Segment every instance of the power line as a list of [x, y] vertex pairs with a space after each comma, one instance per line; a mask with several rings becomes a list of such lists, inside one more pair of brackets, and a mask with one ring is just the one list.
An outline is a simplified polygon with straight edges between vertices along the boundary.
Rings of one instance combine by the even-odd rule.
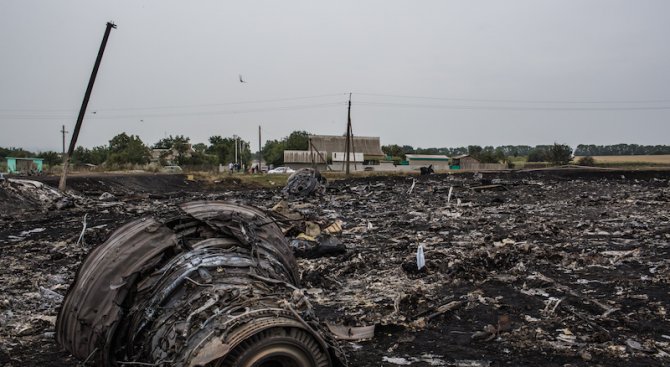
[[[346, 93], [340, 93], [338, 94], [327, 94], [308, 96], [284, 98], [260, 100], [254, 100], [214, 103], [186, 105], [168, 105], [148, 107], [122, 107], [100, 108], [95, 109], [97, 112], [118, 111], [156, 110], [159, 109], [184, 109], [191, 108], [214, 107], [234, 105], [253, 104], [272, 103], [277, 102], [296, 101], [300, 100], [339, 96], [344, 96]], [[42, 112], [48, 113], [59, 112], [73, 112], [76, 110], [70, 109], [54, 109], [4, 108], [0, 108], [0, 112], [33, 112], [37, 113]]]
[[432, 97], [424, 96], [397, 95], [391, 94], [366, 93], [354, 93], [358, 95], [371, 96], [399, 98], [418, 99], [435, 100], [469, 102], [502, 103], [554, 104], [639, 104], [662, 103], [666, 103], [670, 102], [670, 99], [648, 100], [600, 100], [588, 101], [566, 100], [526, 100], [504, 99], [489, 99], [467, 98]]
[[[93, 115], [89, 114], [88, 118], [93, 120], [104, 119], [138, 118], [155, 117], [181, 117], [204, 116], [211, 116], [231, 114], [237, 114], [259, 112], [282, 111], [320, 108], [344, 105], [344, 102], [327, 103], [303, 105], [286, 106], [246, 109], [211, 111], [164, 113], [134, 114], [106, 115], [98, 113]], [[0, 115], [0, 119], [28, 120], [30, 119], [43, 120], [60, 119], [72, 117], [65, 115]]]
[[[666, 102], [670, 100], [626, 101], [532, 101], [510, 100], [450, 98], [409, 96], [369, 93], [358, 93], [359, 95], [392, 98], [402, 98], [441, 101], [468, 101], [477, 103], [472, 105], [454, 104], [424, 103], [377, 101], [372, 100], [354, 102], [358, 106], [401, 108], [422, 108], [431, 109], [517, 111], [641, 111], [670, 110], [669, 105], [652, 106], [644, 105], [626, 106], [622, 104], [642, 104]], [[176, 117], [209, 116], [262, 112], [281, 111], [321, 108], [344, 105], [346, 101], [278, 106], [256, 107], [220, 110], [168, 111], [149, 111], [165, 109], [179, 109], [271, 103], [312, 99], [346, 95], [342, 93], [273, 99], [241, 101], [210, 104], [175, 106], [97, 109], [87, 117], [91, 119], [110, 119], [160, 117]], [[0, 120], [37, 120], [70, 119], [74, 117], [74, 110], [66, 110], [70, 113], [48, 113], [44, 110], [0, 109]], [[501, 103], [566, 104], [599, 104], [599, 106], [538, 106], [482, 105], [478, 102]], [[601, 106], [601, 104], [616, 104], [620, 104], [616, 106]], [[127, 112], [128, 113], [110, 114], [105, 112]]]
[[491, 110], [524, 111], [640, 111], [663, 110], [670, 110], [670, 106], [618, 107], [558, 107], [544, 106], [540, 107], [520, 106], [516, 107], [512, 106], [486, 106], [464, 105], [448, 105], [426, 104], [399, 103], [385, 102], [364, 102], [356, 102], [357, 105], [368, 106], [391, 107], [420, 108], [443, 109], [466, 110]]

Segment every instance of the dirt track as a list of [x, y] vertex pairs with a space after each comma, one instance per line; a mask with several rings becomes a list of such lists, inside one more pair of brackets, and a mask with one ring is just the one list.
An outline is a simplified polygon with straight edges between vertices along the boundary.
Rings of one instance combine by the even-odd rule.
[[[378, 324], [374, 340], [344, 344], [352, 366], [436, 365], [453, 366], [592, 365], [661, 366], [670, 364], [670, 323], [668, 317], [670, 265], [670, 174], [666, 172], [546, 173], [498, 174], [475, 179], [472, 174], [419, 176], [411, 194], [412, 177], [372, 177], [332, 183], [324, 198], [294, 203], [293, 208], [325, 225], [339, 218], [344, 221], [343, 239], [348, 253], [335, 257], [299, 261], [303, 285], [309, 291], [322, 321], [359, 325]], [[0, 205], [0, 364], [10, 366], [28, 365], [73, 366], [77, 364], [53, 342], [53, 324], [58, 305], [83, 257], [123, 222], [151, 214], [165, 219], [176, 213], [175, 203], [195, 199], [239, 200], [268, 209], [279, 200], [279, 190], [238, 190], [236, 185], [213, 186], [185, 181], [183, 176], [165, 175], [78, 177], [69, 182], [79, 195], [73, 207], [57, 210], [52, 204], [40, 206], [34, 201]], [[414, 261], [418, 243], [425, 247], [427, 271], [418, 272]], [[76, 246], [84, 214], [88, 214], [85, 245]], [[450, 186], [454, 188], [451, 202], [447, 202]], [[440, 307], [450, 304], [453, 308], [442, 313]], [[44, 178], [44, 182], [55, 185], [55, 178]], [[115, 197], [99, 199], [107, 191]]]

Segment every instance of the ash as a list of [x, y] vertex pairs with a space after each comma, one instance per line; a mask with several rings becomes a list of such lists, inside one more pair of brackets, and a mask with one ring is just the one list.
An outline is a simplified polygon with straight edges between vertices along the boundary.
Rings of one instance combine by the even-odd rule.
[[[670, 301], [670, 189], [668, 172], [548, 172], [544, 173], [432, 175], [417, 177], [372, 177], [330, 182], [324, 195], [290, 202], [287, 209], [323, 229], [341, 220], [342, 232], [336, 235], [347, 251], [330, 256], [299, 260], [298, 268], [302, 285], [321, 321], [343, 326], [376, 326], [373, 339], [342, 343], [351, 366], [523, 366], [578, 366], [582, 365], [661, 366], [670, 364], [670, 323], [666, 312]], [[2, 366], [74, 366], [81, 363], [55, 345], [54, 328], [57, 312], [83, 258], [123, 223], [150, 215], [166, 219], [177, 214], [177, 204], [193, 200], [234, 200], [266, 209], [272, 208], [282, 199], [280, 190], [243, 189], [238, 185], [191, 182], [178, 175], [136, 175], [128, 176], [74, 177], [69, 181], [74, 191], [64, 197], [37, 193], [49, 186], [3, 183], [0, 189], [0, 362]], [[418, 245], [423, 247], [426, 266], [419, 270], [415, 264]], [[47, 185], [55, 186], [55, 178], [40, 178]], [[84, 240], [77, 245], [87, 214]]]

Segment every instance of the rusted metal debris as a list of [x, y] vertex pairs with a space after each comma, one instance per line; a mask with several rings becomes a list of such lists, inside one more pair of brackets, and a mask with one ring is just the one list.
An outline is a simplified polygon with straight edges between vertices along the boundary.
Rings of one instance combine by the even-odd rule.
[[282, 191], [283, 194], [288, 197], [304, 197], [312, 195], [323, 195], [325, 192], [325, 186], [327, 182], [326, 178], [321, 175], [318, 170], [310, 168], [304, 168], [295, 172], [289, 177], [286, 185]]
[[56, 338], [58, 343], [80, 359], [96, 360], [98, 366], [117, 366], [126, 362], [147, 363], [156, 366], [254, 366], [272, 362], [274, 366], [311, 366], [320, 367], [340, 365], [341, 354], [331, 333], [315, 319], [310, 303], [298, 287], [297, 265], [288, 243], [280, 229], [264, 212], [252, 207], [214, 201], [197, 201], [180, 205], [185, 214], [163, 224], [150, 217], [134, 221], [116, 230], [107, 241], [92, 252], [83, 263], [64, 301], [56, 323]]

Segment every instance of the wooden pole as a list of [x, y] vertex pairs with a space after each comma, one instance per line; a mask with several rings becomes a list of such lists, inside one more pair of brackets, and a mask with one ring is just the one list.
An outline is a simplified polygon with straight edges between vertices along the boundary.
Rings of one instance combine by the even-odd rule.
[[259, 124], [258, 131], [258, 164], [257, 168], [258, 172], [256, 173], [260, 173], [261, 167], [262, 155], [261, 136], [261, 127]]
[[62, 125], [62, 131], [61, 129], [62, 137], [62, 156], [64, 160], [66, 152], [65, 149], [65, 144], [66, 140], [65, 135], [69, 132], [65, 130], [65, 125]]
[[351, 136], [351, 92], [349, 96], [348, 107], [348, 115], [347, 128], [345, 148], [345, 163], [346, 161], [345, 173], [348, 177], [350, 174], [350, 160], [351, 140], [350, 142]]
[[116, 28], [116, 25], [111, 22], [107, 22], [105, 31], [101, 45], [91, 74], [75, 127], [72, 134], [69, 147], [67, 154], [63, 158], [63, 170], [59, 185], [59, 189], [64, 192], [66, 188], [67, 173], [69, 165], [69, 160], [75, 149], [77, 140], [86, 111], [96, 77], [105, 49], [108, 38], [112, 28]]

